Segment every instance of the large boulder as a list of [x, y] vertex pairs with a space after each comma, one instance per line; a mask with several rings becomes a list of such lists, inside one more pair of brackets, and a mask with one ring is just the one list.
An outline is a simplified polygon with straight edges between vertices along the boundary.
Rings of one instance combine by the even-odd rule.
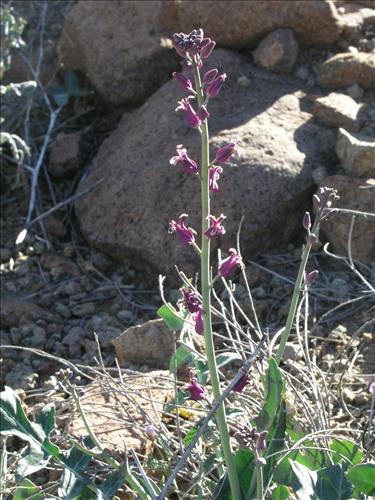
[[[221, 48], [212, 56], [212, 65], [224, 69], [228, 76], [220, 96], [210, 103], [210, 129], [212, 150], [238, 136], [242, 142], [242, 154], [225, 166], [220, 182], [220, 191], [214, 195], [212, 213], [218, 216], [222, 211], [227, 217], [225, 224], [228, 233], [214, 244], [226, 251], [235, 244], [235, 236], [241, 217], [245, 216], [241, 238], [244, 255], [254, 254], [289, 240], [298, 227], [313, 187], [312, 169], [325, 162], [329, 150], [333, 154], [335, 134], [311, 120], [311, 114], [300, 109], [313, 104], [303, 98], [299, 80], [256, 69], [245, 57]], [[189, 224], [198, 230], [200, 226], [200, 193], [198, 180], [182, 172], [180, 168], [169, 165], [169, 160], [175, 153], [177, 144], [183, 144], [193, 158], [198, 160], [200, 140], [197, 131], [186, 126], [184, 117], [174, 111], [176, 104], [182, 93], [174, 81], [169, 81], [131, 116], [126, 115], [112, 135], [103, 143], [89, 173], [78, 189], [84, 189], [101, 178], [105, 179], [96, 189], [76, 203], [76, 210], [83, 233], [91, 244], [117, 259], [130, 258], [134, 264], [147, 262], [159, 271], [172, 273], [174, 263], [191, 272], [197, 269], [197, 258], [191, 248], [182, 247], [176, 237], [167, 234], [168, 222], [183, 213], [189, 213]]]
[[[328, 177], [321, 182], [321, 186], [337, 189], [340, 199], [336, 205], [339, 208], [375, 214], [375, 180], [371, 179], [363, 180], [348, 176], [337, 175]], [[375, 218], [371, 216], [357, 215], [352, 229], [351, 246], [351, 253], [353, 258], [363, 262], [372, 263], [375, 261]], [[329, 250], [339, 255], [344, 256], [348, 256], [348, 238], [350, 233], [350, 229], [353, 213], [340, 212], [333, 218], [322, 223], [321, 230], [328, 242], [330, 242]]]
[[367, 53], [363, 52], [353, 53], [350, 52], [346, 53], [340, 53], [330, 58], [323, 63], [319, 70], [319, 82], [324, 87], [332, 89], [337, 89], [346, 87], [351, 85], [356, 84], [365, 89], [375, 89], [375, 53]]
[[60, 43], [62, 59], [65, 69], [77, 70], [85, 73], [104, 100], [115, 105], [142, 101], [167, 80], [168, 73], [178, 66], [178, 60], [168, 41], [174, 32], [188, 32], [199, 26], [220, 45], [229, 48], [238, 49], [255, 46], [263, 37], [273, 30], [281, 27], [292, 29], [299, 43], [311, 45], [329, 45], [338, 39], [341, 28], [334, 4], [322, 0], [302, 1], [220, 1], [161, 1], [157, 0], [125, 1], [81, 0], [74, 5], [67, 18]]

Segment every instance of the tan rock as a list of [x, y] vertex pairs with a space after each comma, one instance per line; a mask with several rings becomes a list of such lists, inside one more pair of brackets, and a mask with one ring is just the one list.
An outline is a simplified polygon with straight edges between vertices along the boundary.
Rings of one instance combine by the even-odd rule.
[[55, 177], [59, 178], [64, 177], [65, 174], [70, 174], [76, 172], [80, 165], [80, 137], [79, 133], [59, 133], [51, 145], [48, 169], [49, 173]]
[[363, 122], [362, 111], [364, 108], [363, 104], [359, 104], [348, 95], [333, 92], [327, 96], [316, 99], [314, 103], [314, 108], [313, 112], [315, 117], [324, 124], [328, 126], [337, 128], [342, 127], [350, 131], [355, 132], [359, 130]]
[[343, 37], [350, 41], [354, 39], [368, 26], [375, 24], [375, 4], [366, 6], [363, 2], [354, 3], [352, 2], [344, 2], [338, 10], [340, 18], [340, 22], [343, 28], [342, 33]]
[[[113, 380], [109, 382], [95, 381], [86, 386], [80, 387], [80, 400], [83, 410], [92, 429], [104, 448], [113, 453], [125, 454], [125, 450], [133, 449], [138, 453], [149, 454], [153, 447], [153, 439], [147, 431], [148, 424], [153, 423], [156, 430], [162, 414], [164, 405], [173, 395], [173, 380], [167, 371], [157, 371], [146, 373], [130, 372], [124, 371], [122, 382]], [[78, 411], [74, 408], [74, 413], [69, 415], [67, 419], [66, 431], [75, 438], [80, 439], [88, 434]]]
[[375, 88], [375, 54], [362, 52], [354, 53], [340, 53], [332, 57], [323, 63], [319, 71], [319, 77], [320, 83], [323, 87], [337, 89], [349, 86], [356, 83], [363, 88], [368, 89]]
[[336, 152], [345, 171], [350, 175], [361, 177], [375, 176], [375, 139], [361, 134], [352, 135], [344, 129], [340, 127], [336, 147]]
[[298, 55], [298, 45], [293, 35], [293, 31], [289, 29], [277, 29], [264, 38], [257, 47], [253, 54], [255, 62], [260, 67], [274, 71], [279, 72], [287, 73], [291, 72]]
[[329, 45], [338, 39], [341, 29], [336, 10], [332, 2], [320, 0], [304, 1], [280, 0], [263, 0], [254, 2], [225, 0], [219, 1], [203, 1], [155, 0], [129, 1], [81, 0], [75, 4], [67, 17], [60, 43], [60, 51], [65, 69], [83, 71], [104, 100], [115, 105], [140, 102], [150, 95], [168, 79], [168, 75], [179, 67], [178, 59], [167, 39], [175, 32], [187, 32], [201, 26], [220, 46], [237, 49], [255, 46], [263, 36], [278, 28], [291, 28], [300, 43], [311, 45]]
[[[289, 240], [300, 225], [300, 219], [313, 189], [312, 168], [326, 162], [334, 150], [335, 133], [312, 122], [310, 113], [301, 110], [301, 100], [304, 96], [299, 80], [255, 68], [244, 56], [220, 48], [212, 55], [212, 65], [222, 68], [229, 75], [220, 96], [209, 104], [210, 114], [211, 151], [238, 136], [241, 140], [241, 155], [233, 157], [225, 167], [220, 180], [220, 191], [212, 197], [212, 212], [226, 215], [226, 235], [213, 242], [213, 252], [219, 247], [225, 252], [233, 246], [241, 216], [245, 216], [241, 239], [244, 256], [251, 255]], [[189, 225], [198, 230], [200, 226], [200, 194], [197, 179], [186, 175], [180, 167], [173, 168], [168, 161], [175, 153], [176, 144], [183, 143], [192, 158], [199, 159], [200, 144], [199, 133], [186, 126], [184, 117], [175, 112], [176, 103], [183, 95], [172, 80], [154, 94], [142, 107], [121, 121], [117, 129], [102, 145], [88, 175], [78, 189], [83, 189], [100, 178], [106, 178], [93, 193], [89, 193], [75, 204], [82, 232], [92, 245], [116, 259], [127, 256], [135, 266], [143, 268], [146, 263], [153, 273], [144, 273], [151, 279], [156, 279], [155, 269], [172, 276], [174, 263], [190, 274], [198, 269], [198, 259], [190, 248], [182, 247], [176, 237], [167, 233], [168, 223], [183, 213], [189, 213]], [[249, 86], [245, 87], [237, 83], [239, 77], [244, 74], [252, 75]]]
[[[145, 364], [154, 368], [169, 368], [170, 360], [174, 350], [174, 338], [173, 334], [165, 325], [163, 319], [156, 319], [129, 328], [112, 341], [120, 367], [127, 363], [133, 363], [143, 365]], [[193, 338], [197, 347], [201, 350], [203, 349], [203, 337], [194, 334]]]
[[[337, 207], [372, 213], [375, 213], [375, 187], [374, 182], [357, 179], [353, 177], [336, 175], [328, 177], [321, 183], [321, 187], [325, 186], [337, 189], [340, 199], [337, 203]], [[353, 258], [357, 259], [364, 262], [375, 262], [375, 218], [371, 217], [357, 216], [355, 222], [352, 233], [351, 248]], [[351, 221], [351, 214], [345, 213], [338, 213], [333, 219], [323, 222], [321, 228], [321, 232], [325, 237], [320, 236], [323, 242], [324, 238], [330, 242], [329, 250], [345, 257], [348, 253], [348, 238]]]

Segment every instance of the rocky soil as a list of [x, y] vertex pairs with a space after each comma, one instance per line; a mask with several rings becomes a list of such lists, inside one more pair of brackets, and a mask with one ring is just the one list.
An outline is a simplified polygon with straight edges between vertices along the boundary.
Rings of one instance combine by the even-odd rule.
[[[304, 212], [311, 209], [311, 196], [320, 184], [338, 188], [341, 208], [375, 214], [375, 6], [370, 2], [255, 2], [249, 14], [248, 2], [221, 2], [221, 9], [213, 8], [218, 2], [92, 2], [83, 0], [65, 6], [56, 20], [55, 36], [48, 37], [54, 48], [43, 78], [47, 89], [50, 82], [61, 82], [67, 70], [76, 71], [82, 87], [91, 93], [68, 102], [49, 144], [44, 176], [40, 184], [40, 214], [76, 193], [93, 188], [73, 204], [67, 204], [31, 228], [23, 244], [14, 244], [24, 221], [30, 190], [26, 172], [18, 172], [10, 161], [2, 163], [1, 258], [1, 382], [24, 394], [58, 393], [62, 358], [77, 365], [115, 367], [115, 353], [122, 367], [140, 372], [167, 368], [173, 341], [157, 342], [160, 328], [155, 326], [156, 312], [161, 303], [157, 283], [158, 272], [167, 273], [166, 298], [174, 302], [178, 285], [173, 265], [177, 263], [193, 276], [197, 264], [167, 233], [168, 221], [189, 207], [192, 224], [197, 224], [199, 201], [190, 178], [186, 180], [168, 164], [176, 143], [181, 142], [196, 154], [197, 140], [173, 111], [179, 93], [169, 75], [179, 67], [168, 40], [172, 33], [199, 25], [219, 43], [214, 63], [230, 75], [222, 97], [212, 108], [212, 148], [235, 136], [242, 138], [242, 154], [229, 165], [214, 205], [228, 216], [232, 229], [218, 245], [225, 252], [234, 238], [241, 215], [245, 215], [241, 242], [256, 305], [262, 326], [274, 334], [285, 322], [303, 240], [301, 221]], [[367, 388], [375, 373], [375, 295], [375, 263], [374, 218], [342, 214], [322, 227], [321, 242], [330, 241], [330, 251], [346, 256], [351, 232], [350, 250], [358, 273], [339, 259], [325, 255], [322, 243], [315, 247], [310, 267], [320, 269], [320, 278], [311, 291], [311, 344], [317, 364], [324, 373], [343, 374], [332, 413], [342, 423], [365, 422], [370, 397]], [[251, 314], [243, 280], [235, 279], [237, 298], [245, 311]], [[303, 363], [296, 335], [288, 347], [288, 359]], [[47, 113], [38, 112], [33, 136], [38, 145]], [[20, 64], [7, 78], [15, 82], [30, 78]], [[128, 328], [127, 340], [141, 331], [142, 341], [123, 348], [121, 337]], [[29, 37], [38, 29], [34, 17], [30, 16]], [[48, 182], [53, 183], [56, 200], [52, 200]], [[39, 2], [32, 2], [34, 15]]]

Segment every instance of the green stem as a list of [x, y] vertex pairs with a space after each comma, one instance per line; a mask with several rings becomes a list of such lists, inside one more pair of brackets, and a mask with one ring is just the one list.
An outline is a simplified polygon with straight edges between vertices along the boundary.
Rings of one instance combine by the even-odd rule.
[[285, 347], [289, 337], [294, 321], [296, 313], [300, 291], [301, 291], [302, 283], [304, 278], [305, 270], [307, 262], [310, 252], [311, 248], [311, 244], [307, 243], [303, 249], [302, 258], [299, 269], [293, 292], [291, 303], [285, 327], [281, 337], [280, 343], [275, 357], [275, 361], [277, 365], [279, 365], [284, 353]]
[[[209, 173], [208, 175], [209, 161], [209, 137], [207, 120], [203, 121], [201, 127], [202, 154], [201, 163], [201, 187], [202, 209], [202, 233], [201, 256], [201, 279], [204, 333], [207, 360], [211, 381], [214, 398], [216, 400], [220, 398], [221, 392], [213, 339], [211, 315], [210, 260], [210, 239], [204, 235], [209, 226], [209, 222], [207, 218], [210, 212]], [[238, 500], [242, 498], [234, 456], [231, 448], [229, 431], [225, 411], [224, 402], [219, 407], [216, 414], [216, 419], [220, 434], [224, 457], [231, 490], [233, 499]], [[199, 71], [198, 68], [195, 73], [195, 81], [198, 104], [200, 107], [204, 102]]]
[[263, 488], [263, 473], [262, 464], [261, 464], [257, 461], [256, 467], [257, 487], [257, 500], [262, 500], [264, 499]]

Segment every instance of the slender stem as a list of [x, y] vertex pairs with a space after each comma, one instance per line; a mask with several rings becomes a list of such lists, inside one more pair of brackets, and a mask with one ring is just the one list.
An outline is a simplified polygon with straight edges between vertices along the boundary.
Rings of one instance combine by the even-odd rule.
[[260, 462], [258, 460], [256, 466], [257, 487], [257, 500], [262, 500], [264, 499], [263, 486], [263, 473], [262, 464], [258, 463]]
[[[203, 120], [201, 127], [202, 152], [201, 163], [201, 187], [202, 209], [202, 233], [201, 256], [201, 280], [204, 332], [207, 360], [211, 381], [214, 398], [216, 400], [220, 398], [221, 394], [220, 384], [215, 354], [213, 339], [211, 315], [210, 260], [210, 239], [204, 235], [209, 226], [209, 222], [207, 218], [210, 213], [209, 170], [209, 137], [207, 120]], [[224, 404], [222, 402], [217, 411], [216, 418], [220, 434], [224, 457], [231, 490], [233, 499], [240, 500], [242, 496], [240, 489], [234, 456], [231, 449], [230, 439]], [[205, 100], [202, 91], [199, 69], [195, 71], [195, 82], [197, 95], [198, 105], [201, 106]]]
[[301, 289], [307, 262], [310, 252], [311, 248], [311, 244], [307, 243], [303, 249], [302, 258], [299, 269], [293, 292], [291, 303], [285, 327], [281, 337], [280, 343], [275, 357], [275, 361], [277, 365], [279, 365], [284, 353], [285, 347], [289, 337], [294, 321], [296, 313], [299, 296]]

